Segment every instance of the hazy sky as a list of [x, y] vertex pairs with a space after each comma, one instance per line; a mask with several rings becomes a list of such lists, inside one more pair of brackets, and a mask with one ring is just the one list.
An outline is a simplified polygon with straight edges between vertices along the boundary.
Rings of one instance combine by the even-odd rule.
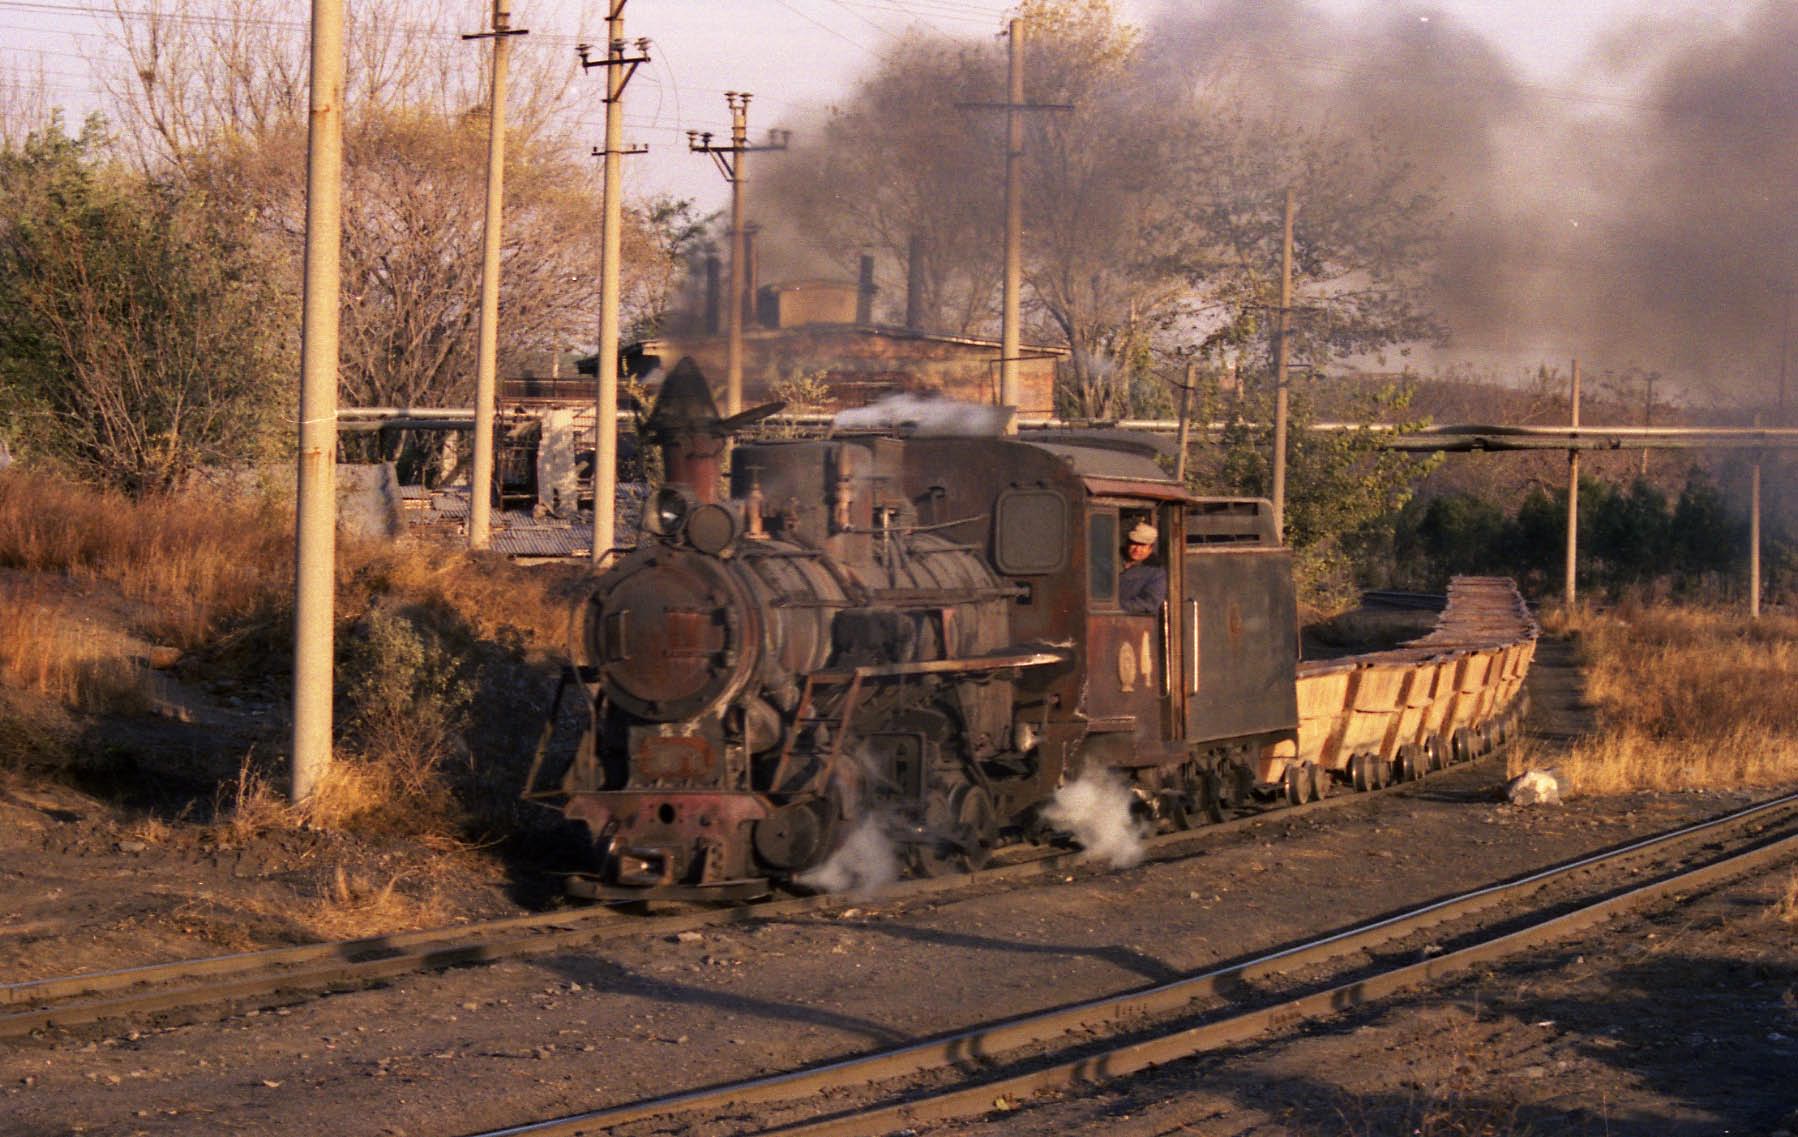
[[[1455, 358], [1546, 358], [1578, 351], [1611, 367], [1658, 367], [1716, 391], [1764, 387], [1769, 360], [1779, 359], [1781, 297], [1796, 275], [1798, 198], [1798, 0], [1383, 0], [1118, 0], [1126, 18], [1145, 26], [1160, 50], [1155, 67], [1232, 67], [1242, 88], [1274, 103], [1378, 122], [1438, 179], [1447, 218], [1434, 303], [1452, 333]], [[821, 113], [881, 57], [920, 35], [949, 35], [993, 44], [1010, 8], [1004, 0], [628, 0], [626, 36], [650, 38], [653, 61], [639, 71], [626, 99], [627, 141], [651, 148], [627, 162], [627, 193], [690, 196], [707, 212], [726, 203], [726, 188], [709, 159], [687, 152], [687, 130], [728, 131], [725, 91], [752, 91], [751, 131], [758, 142], [772, 126], [807, 137]], [[90, 60], [110, 58], [102, 28], [115, 2], [129, 20], [154, 4], [191, 20], [215, 6], [188, 0], [0, 0], [0, 61], [15, 79], [41, 68], [46, 87], [76, 117], [97, 104]], [[514, 0], [515, 25], [531, 29], [525, 50], [572, 63], [575, 43], [599, 37], [605, 8], [599, 0]], [[459, 51], [458, 33], [483, 27], [490, 0], [419, 0], [418, 23]], [[598, 72], [576, 81], [591, 93], [575, 124], [583, 150], [602, 139]], [[290, 26], [305, 29], [307, 5], [289, 0]], [[468, 67], [484, 67], [484, 48], [466, 44]]]
[[[627, 187], [636, 192], [668, 192], [695, 198], [708, 209], [725, 201], [723, 183], [709, 162], [686, 151], [685, 130], [728, 130], [724, 91], [752, 91], [751, 129], [759, 139], [770, 126], [794, 126], [850, 88], [875, 56], [902, 44], [920, 28], [961, 37], [995, 36], [1010, 9], [1005, 0], [627, 0], [626, 33], [651, 38], [653, 62], [641, 70], [626, 99], [628, 136], [651, 151], [628, 162]], [[1529, 79], [1571, 99], [1614, 96], [1579, 75], [1579, 63], [1607, 31], [1678, 14], [1706, 13], [1706, 21], [1726, 21], [1734, 2], [1678, 0], [1443, 0], [1422, 10], [1437, 12], [1491, 40]], [[0, 0], [0, 57], [15, 73], [41, 70], [51, 94], [77, 117], [96, 105], [90, 61], [108, 54], [99, 20], [110, 19], [109, 0]], [[568, 51], [603, 26], [603, 4], [594, 0], [514, 0], [515, 24], [531, 29], [535, 47]], [[1165, 10], [1185, 7], [1181, 0], [1120, 0], [1127, 17], [1144, 24]], [[1317, 0], [1315, 7], [1344, 18], [1391, 10], [1356, 0]], [[481, 0], [459, 0], [449, 11], [465, 10], [468, 31], [483, 25], [489, 5]], [[1315, 59], [1319, 68], [1338, 67], [1355, 56], [1352, 36], [1339, 59]], [[583, 117], [596, 143], [601, 134], [598, 100]], [[129, 14], [158, 0], [116, 0]], [[160, 0], [170, 10], [206, 7], [175, 0]], [[294, 0], [294, 19], [303, 21], [307, 7]], [[479, 66], [480, 52], [470, 45], [470, 66]]]

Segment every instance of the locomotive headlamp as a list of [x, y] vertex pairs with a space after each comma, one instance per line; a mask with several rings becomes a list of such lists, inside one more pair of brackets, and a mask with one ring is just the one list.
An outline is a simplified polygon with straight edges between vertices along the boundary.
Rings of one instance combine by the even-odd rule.
[[695, 502], [691, 494], [684, 488], [670, 485], [663, 487], [654, 494], [647, 504], [643, 520], [644, 527], [657, 536], [670, 537], [677, 535], [686, 524], [693, 511]]
[[728, 548], [737, 537], [741, 527], [737, 512], [724, 503], [706, 503], [695, 508], [687, 525], [686, 536], [689, 543], [696, 549], [709, 555], [718, 555]]

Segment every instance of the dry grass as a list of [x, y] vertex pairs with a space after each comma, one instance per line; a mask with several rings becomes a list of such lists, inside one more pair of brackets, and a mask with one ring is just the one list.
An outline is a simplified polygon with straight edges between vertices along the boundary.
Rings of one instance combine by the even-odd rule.
[[127, 639], [79, 610], [79, 605], [39, 585], [0, 579], [0, 659], [0, 684], [41, 696], [73, 708], [98, 713], [135, 713], [148, 705], [144, 670], [131, 655]]
[[1771, 616], [1752, 623], [1736, 612], [1687, 608], [1643, 608], [1556, 618], [1549, 626], [1576, 635], [1586, 668], [1587, 696], [1597, 710], [1600, 726], [1594, 737], [1576, 744], [1562, 768], [1576, 792], [1600, 794], [1645, 790], [1717, 789], [1778, 784], [1798, 780], [1798, 619]]
[[147, 637], [187, 649], [203, 645], [225, 625], [284, 606], [292, 575], [291, 512], [268, 501], [200, 492], [133, 500], [114, 493], [79, 487], [41, 475], [8, 471], [0, 474], [0, 567], [116, 585], [121, 595], [141, 609], [133, 624]]
[[1775, 904], [1773, 910], [1774, 917], [1781, 922], [1798, 926], [1798, 872], [1794, 874], [1787, 882], [1784, 893]]
[[271, 934], [298, 932], [319, 940], [352, 939], [404, 930], [440, 926], [448, 922], [451, 910], [436, 887], [429, 888], [422, 897], [413, 897], [400, 889], [408, 878], [393, 875], [377, 885], [340, 866], [332, 880], [318, 894], [265, 898], [250, 894], [233, 894], [228, 900], [203, 892], [188, 898], [170, 913], [165, 922], [228, 951], [248, 951], [266, 947]]
[[291, 828], [305, 821], [303, 812], [287, 801], [255, 767], [253, 755], [246, 755], [240, 764], [236, 780], [219, 786], [213, 810], [214, 821], [209, 834], [214, 844], [222, 848], [240, 848], [264, 833], [276, 829]]

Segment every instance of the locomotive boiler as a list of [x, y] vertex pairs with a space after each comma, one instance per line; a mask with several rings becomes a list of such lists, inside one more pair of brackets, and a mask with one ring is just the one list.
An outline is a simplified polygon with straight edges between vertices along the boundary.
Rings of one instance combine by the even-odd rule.
[[[666, 482], [647, 503], [639, 544], [604, 568], [579, 611], [575, 667], [589, 723], [574, 753], [556, 769], [538, 761], [525, 792], [584, 824], [594, 837], [595, 862], [571, 877], [570, 891], [591, 898], [742, 898], [762, 894], [826, 860], [859, 824], [879, 823], [916, 871], [933, 874], [979, 867], [1000, 842], [1043, 834], [1042, 808], [1066, 782], [1099, 772], [1129, 784], [1143, 817], [1179, 827], [1216, 817], [1258, 791], [1304, 800], [1333, 779], [1370, 784], [1424, 734], [1477, 725], [1510, 705], [1494, 670], [1491, 697], [1466, 699], [1459, 718], [1410, 714], [1410, 727], [1343, 753], [1344, 730], [1303, 696], [1290, 557], [1275, 537], [1267, 501], [1194, 496], [1160, 469], [1155, 441], [1117, 431], [1035, 432], [1028, 438], [888, 432], [736, 445], [724, 493], [719, 472], [731, 434], [775, 407], [722, 419], [696, 366], [684, 359], [666, 378], [644, 432], [662, 451]], [[1123, 536], [1145, 524], [1156, 532], [1154, 560], [1166, 569], [1166, 597], [1152, 613], [1126, 612], [1119, 591]], [[1368, 719], [1336, 663], [1320, 674], [1367, 737]], [[1408, 682], [1405, 705], [1429, 700]]]

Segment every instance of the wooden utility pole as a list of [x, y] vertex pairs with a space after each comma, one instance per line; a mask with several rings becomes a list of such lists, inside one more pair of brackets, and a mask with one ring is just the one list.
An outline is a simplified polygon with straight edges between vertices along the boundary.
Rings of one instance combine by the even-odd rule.
[[486, 549], [490, 545], [493, 468], [499, 268], [502, 229], [506, 85], [510, 38], [527, 33], [509, 26], [509, 0], [493, 0], [490, 32], [465, 35], [464, 40], [492, 39], [489, 137], [477, 363], [474, 442], [468, 529], [469, 548]]
[[332, 760], [336, 428], [339, 338], [342, 137], [344, 80], [342, 0], [312, 0], [307, 188], [296, 531], [296, 579], [291, 798], [298, 804], [312, 797]]
[[618, 311], [620, 294], [622, 201], [621, 164], [624, 156], [645, 152], [642, 146], [626, 148], [622, 140], [622, 95], [638, 65], [647, 60], [647, 40], [638, 40], [638, 55], [626, 57], [623, 21], [624, 0], [612, 0], [608, 11], [606, 58], [590, 61], [588, 44], [577, 48], [583, 68], [605, 66], [605, 145], [601, 153], [603, 163], [602, 242], [600, 317], [596, 363], [595, 434], [592, 560], [597, 566], [610, 554], [616, 544], [615, 523], [619, 333]]
[[[1576, 580], [1580, 451], [1576, 448], [1569, 450], [1569, 479], [1565, 560], [1564, 605], [1570, 615], [1577, 601]], [[1577, 431], [1579, 425], [1580, 403], [1580, 362], [1576, 358], [1571, 362], [1570, 426]]]
[[754, 147], [748, 143], [747, 112], [751, 97], [750, 92], [726, 92], [727, 105], [733, 115], [730, 145], [714, 146], [711, 132], [688, 131], [689, 150], [711, 155], [732, 190], [727, 332], [726, 416], [738, 414], [742, 409], [742, 364], [746, 271], [745, 191], [747, 180], [746, 155], [753, 152], [787, 149], [791, 132], [770, 130], [768, 144]]
[[1005, 169], [1005, 230], [999, 404], [1007, 412], [1005, 434], [1016, 434], [1019, 399], [1021, 259], [1021, 163], [1023, 151], [1023, 127], [1021, 109], [1025, 97], [1023, 80], [1025, 21], [1014, 17], [1008, 24], [1007, 142]]
[[1293, 229], [1295, 203], [1293, 190], [1288, 188], [1285, 195], [1283, 222], [1280, 297], [1275, 345], [1275, 415], [1272, 466], [1272, 500], [1276, 540], [1283, 541], [1289, 422], [1288, 355], [1291, 310]]
[[[1644, 427], [1652, 426], [1653, 393], [1655, 376], [1653, 372], [1647, 372], [1645, 376]], [[1641, 452], [1640, 476], [1645, 479], [1648, 475], [1649, 449], [1645, 446]]]

